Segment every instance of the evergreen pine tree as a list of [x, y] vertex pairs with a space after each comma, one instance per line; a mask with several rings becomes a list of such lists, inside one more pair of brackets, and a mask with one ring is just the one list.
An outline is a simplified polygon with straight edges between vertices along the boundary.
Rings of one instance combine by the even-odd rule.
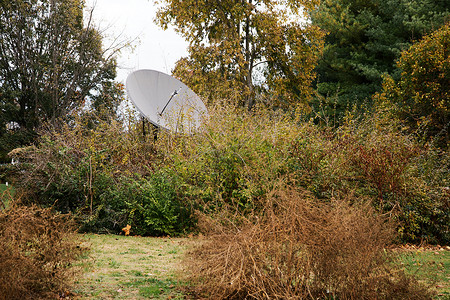
[[389, 74], [395, 79], [399, 78], [400, 72], [396, 67], [396, 63], [402, 51], [424, 35], [440, 27], [450, 15], [449, 11], [450, 3], [444, 0], [435, 1], [431, 0], [323, 0], [317, 10], [312, 13], [312, 22], [328, 32], [325, 41], [324, 54], [317, 67], [318, 75], [316, 86], [319, 93], [328, 103], [322, 103], [325, 108], [324, 112], [330, 114], [332, 108], [336, 108], [338, 114], [343, 112], [347, 107], [356, 105], [360, 107], [364, 103], [370, 107], [372, 95], [381, 89], [383, 74]]

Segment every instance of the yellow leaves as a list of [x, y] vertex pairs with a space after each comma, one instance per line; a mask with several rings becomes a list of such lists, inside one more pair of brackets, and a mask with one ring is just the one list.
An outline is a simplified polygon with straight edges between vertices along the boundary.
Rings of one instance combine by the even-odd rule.
[[123, 157], [121, 163], [124, 165], [127, 163], [130, 158], [130, 157], [129, 153], [126, 153]]
[[[266, 0], [264, 4], [248, 1], [238, 2], [234, 1], [228, 2], [207, 0], [200, 2], [192, 0], [184, 1], [167, 0], [158, 13], [157, 20], [163, 28], [170, 23], [183, 33], [190, 43], [190, 56], [179, 61], [173, 73], [210, 102], [231, 98], [235, 103], [251, 105], [255, 98], [283, 98], [279, 104], [284, 103], [288, 105], [308, 98], [311, 91], [309, 85], [314, 77], [313, 70], [323, 47], [323, 32], [312, 26], [300, 23], [299, 10], [305, 6], [305, 11], [317, 5], [317, 1], [286, 1]], [[256, 94], [257, 89], [261, 95]]]
[[[450, 32], [450, 22], [440, 29], [425, 37], [421, 40], [402, 53], [398, 66], [402, 70], [400, 79], [397, 83], [390, 77], [384, 78], [383, 87], [383, 93], [375, 95], [376, 100], [382, 100], [393, 107], [397, 106], [399, 109], [398, 115], [407, 121], [412, 128], [427, 131], [426, 135], [432, 134], [443, 130], [448, 122], [448, 113], [450, 106], [447, 88], [449, 80], [448, 75], [450, 64], [446, 63], [450, 58], [448, 51], [448, 43]], [[445, 138], [442, 138], [442, 144], [446, 145]]]

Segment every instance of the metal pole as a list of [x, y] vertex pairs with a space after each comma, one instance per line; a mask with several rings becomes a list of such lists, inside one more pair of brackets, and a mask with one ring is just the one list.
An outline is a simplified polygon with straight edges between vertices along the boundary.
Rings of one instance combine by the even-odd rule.
[[159, 112], [159, 114], [161, 117], [163, 113], [166, 108], [174, 96], [178, 94], [178, 90], [182, 89], [181, 88], [181, 86], [179, 89], [174, 91], [171, 96], [170, 98], [162, 110], [160, 114]]

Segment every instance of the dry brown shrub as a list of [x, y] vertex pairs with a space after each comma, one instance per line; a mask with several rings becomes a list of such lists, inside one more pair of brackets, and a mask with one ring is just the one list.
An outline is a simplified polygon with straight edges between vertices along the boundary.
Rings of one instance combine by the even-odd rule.
[[232, 221], [224, 214], [217, 218], [203, 216], [200, 224], [207, 233], [205, 241], [190, 253], [187, 262], [190, 278], [196, 287], [195, 293], [200, 296], [220, 299], [429, 299], [431, 296], [427, 289], [405, 275], [393, 262], [393, 254], [387, 250], [394, 236], [394, 226], [386, 216], [376, 215], [370, 203], [355, 204], [355, 199], [334, 200], [330, 203], [320, 203], [305, 192], [290, 190], [271, 194], [262, 215], [249, 217], [240, 217], [238, 222]]
[[74, 224], [69, 216], [54, 213], [50, 208], [42, 209], [35, 206], [27, 207], [13, 204], [6, 210], [0, 211], [0, 299], [44, 299], [48, 298], [55, 299], [57, 295], [64, 290], [74, 273], [69, 267], [71, 262], [80, 254], [81, 250], [77, 244], [77, 239], [74, 232]]

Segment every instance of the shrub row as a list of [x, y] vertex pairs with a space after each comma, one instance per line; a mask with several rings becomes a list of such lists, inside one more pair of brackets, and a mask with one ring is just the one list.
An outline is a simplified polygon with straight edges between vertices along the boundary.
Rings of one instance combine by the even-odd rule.
[[208, 213], [220, 211], [223, 207], [241, 213], [262, 210], [269, 192], [285, 186], [295, 186], [311, 192], [318, 201], [327, 202], [353, 193], [358, 198], [363, 197], [371, 199], [377, 212], [394, 215], [400, 223], [398, 229], [404, 242], [420, 242], [449, 243], [448, 167], [450, 162], [445, 152], [419, 145], [411, 135], [404, 134], [398, 124], [380, 114], [367, 116], [359, 120], [349, 115], [343, 125], [336, 129], [316, 125], [295, 114], [286, 114], [258, 108], [251, 112], [224, 106], [211, 107], [210, 116], [200, 133], [188, 136], [161, 131], [156, 142], [141, 133], [138, 121], [127, 123], [126, 131], [123, 123], [99, 121], [93, 129], [85, 126], [83, 118], [75, 119], [72, 125], [45, 131], [38, 146], [13, 152], [22, 162], [17, 173], [16, 184], [32, 202], [40, 201], [47, 205], [54, 205], [63, 211], [77, 211], [85, 230], [120, 232], [120, 228], [130, 222], [135, 234], [183, 234], [194, 226], [193, 208]]

